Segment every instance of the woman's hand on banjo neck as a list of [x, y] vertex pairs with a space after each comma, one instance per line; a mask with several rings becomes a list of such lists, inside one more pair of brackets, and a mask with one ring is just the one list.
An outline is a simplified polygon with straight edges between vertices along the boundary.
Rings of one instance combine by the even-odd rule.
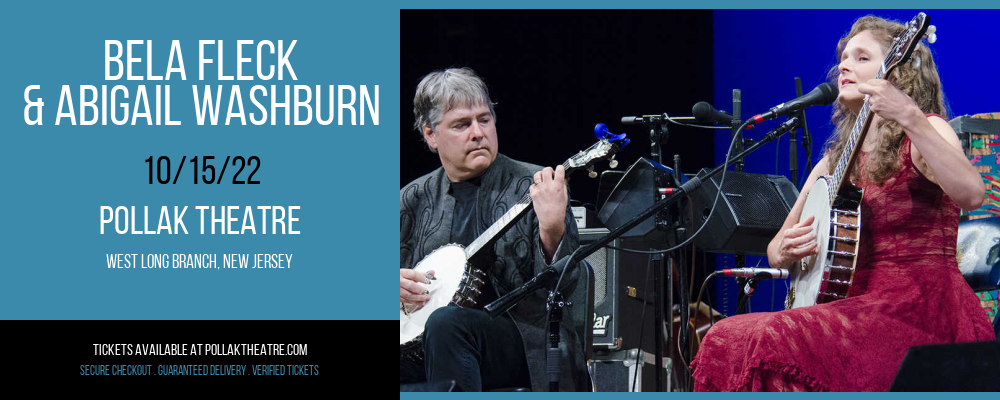
[[423, 307], [425, 303], [431, 299], [430, 292], [421, 284], [430, 284], [435, 271], [430, 271], [425, 274], [411, 269], [400, 269], [400, 300], [402, 304], [407, 312], [413, 312]]
[[[883, 118], [898, 123], [911, 140], [911, 160], [921, 174], [930, 181], [938, 185], [962, 209], [970, 211], [982, 206], [985, 196], [985, 188], [980, 174], [970, 163], [963, 150], [959, 138], [947, 121], [937, 116], [928, 116], [915, 104], [913, 100], [888, 81], [880, 79], [872, 79], [864, 83], [858, 84], [858, 92], [871, 95], [869, 103], [877, 118]], [[877, 120], [873, 120], [873, 126], [877, 126]]]

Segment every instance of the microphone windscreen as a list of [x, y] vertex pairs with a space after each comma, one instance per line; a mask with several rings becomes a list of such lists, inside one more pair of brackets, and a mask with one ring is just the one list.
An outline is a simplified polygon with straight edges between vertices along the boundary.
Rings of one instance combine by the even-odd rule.
[[715, 111], [714, 107], [707, 102], [702, 101], [695, 104], [692, 109], [692, 114], [695, 118], [697, 122], [703, 123], [712, 122]]
[[817, 88], [821, 91], [822, 95], [822, 102], [819, 103], [819, 105], [828, 105], [833, 103], [837, 98], [839, 94], [839, 89], [831, 83], [827, 82], [819, 85]]

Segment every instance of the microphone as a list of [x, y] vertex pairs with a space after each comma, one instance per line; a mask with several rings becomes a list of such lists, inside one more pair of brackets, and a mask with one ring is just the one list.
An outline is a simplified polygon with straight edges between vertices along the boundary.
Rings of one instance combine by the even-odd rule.
[[625, 125], [632, 125], [655, 124], [661, 124], [666, 120], [665, 115], [661, 114], [662, 115], [652, 115], [630, 116], [626, 116], [621, 118], [621, 123]]
[[710, 122], [719, 125], [731, 125], [732, 123], [733, 116], [730, 114], [720, 110], [716, 110], [709, 102], [702, 101], [695, 104], [692, 109], [692, 113], [696, 121], [701, 123]]
[[839, 92], [837, 88], [832, 84], [828, 82], [819, 85], [810, 92], [791, 101], [772, 107], [767, 113], [754, 115], [751, 119], [754, 123], [758, 123], [783, 116], [800, 112], [804, 108], [815, 105], [828, 105], [835, 101]]
[[724, 276], [729, 276], [749, 278], [754, 278], [758, 280], [773, 279], [783, 279], [789, 277], [789, 271], [786, 269], [762, 268], [736, 268], [732, 269], [724, 269], [721, 271]]

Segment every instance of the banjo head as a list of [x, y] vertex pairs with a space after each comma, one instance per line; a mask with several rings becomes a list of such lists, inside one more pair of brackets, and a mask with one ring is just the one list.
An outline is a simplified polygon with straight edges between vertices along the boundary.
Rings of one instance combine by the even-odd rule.
[[789, 298], [786, 302], [786, 308], [795, 308], [815, 305], [823, 279], [824, 267], [828, 255], [830, 241], [829, 236], [831, 221], [831, 206], [829, 196], [829, 188], [831, 177], [821, 176], [814, 183], [804, 205], [799, 221], [800, 222], [811, 216], [816, 217], [811, 225], [813, 233], [817, 236], [818, 247], [817, 255], [809, 255], [793, 265], [790, 270], [791, 277]]
[[409, 343], [417, 341], [422, 335], [425, 324], [431, 313], [439, 308], [447, 306], [451, 303], [454, 295], [459, 289], [466, 277], [467, 260], [463, 246], [455, 244], [449, 244], [434, 251], [419, 262], [413, 269], [425, 273], [433, 270], [436, 280], [432, 280], [430, 284], [420, 284], [430, 291], [431, 299], [423, 307], [415, 311], [411, 311], [408, 316], [401, 308], [400, 313], [400, 345], [403, 346]]

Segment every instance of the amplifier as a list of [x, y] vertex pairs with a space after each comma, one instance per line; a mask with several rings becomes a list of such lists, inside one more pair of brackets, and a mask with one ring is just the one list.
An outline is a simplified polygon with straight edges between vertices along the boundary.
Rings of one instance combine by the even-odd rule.
[[[641, 348], [649, 351], [653, 351], [655, 340], [655, 315], [652, 300], [653, 286], [647, 283], [647, 270], [651, 277], [653, 272], [648, 255], [622, 252], [607, 248], [602, 248], [584, 259], [593, 269], [595, 285], [594, 300], [593, 349], [597, 352], [605, 352], [633, 348]], [[605, 236], [609, 231], [605, 228], [580, 230], [580, 245], [587, 245]], [[642, 248], [643, 244], [635, 239], [615, 239], [610, 245], [621, 248]]]

